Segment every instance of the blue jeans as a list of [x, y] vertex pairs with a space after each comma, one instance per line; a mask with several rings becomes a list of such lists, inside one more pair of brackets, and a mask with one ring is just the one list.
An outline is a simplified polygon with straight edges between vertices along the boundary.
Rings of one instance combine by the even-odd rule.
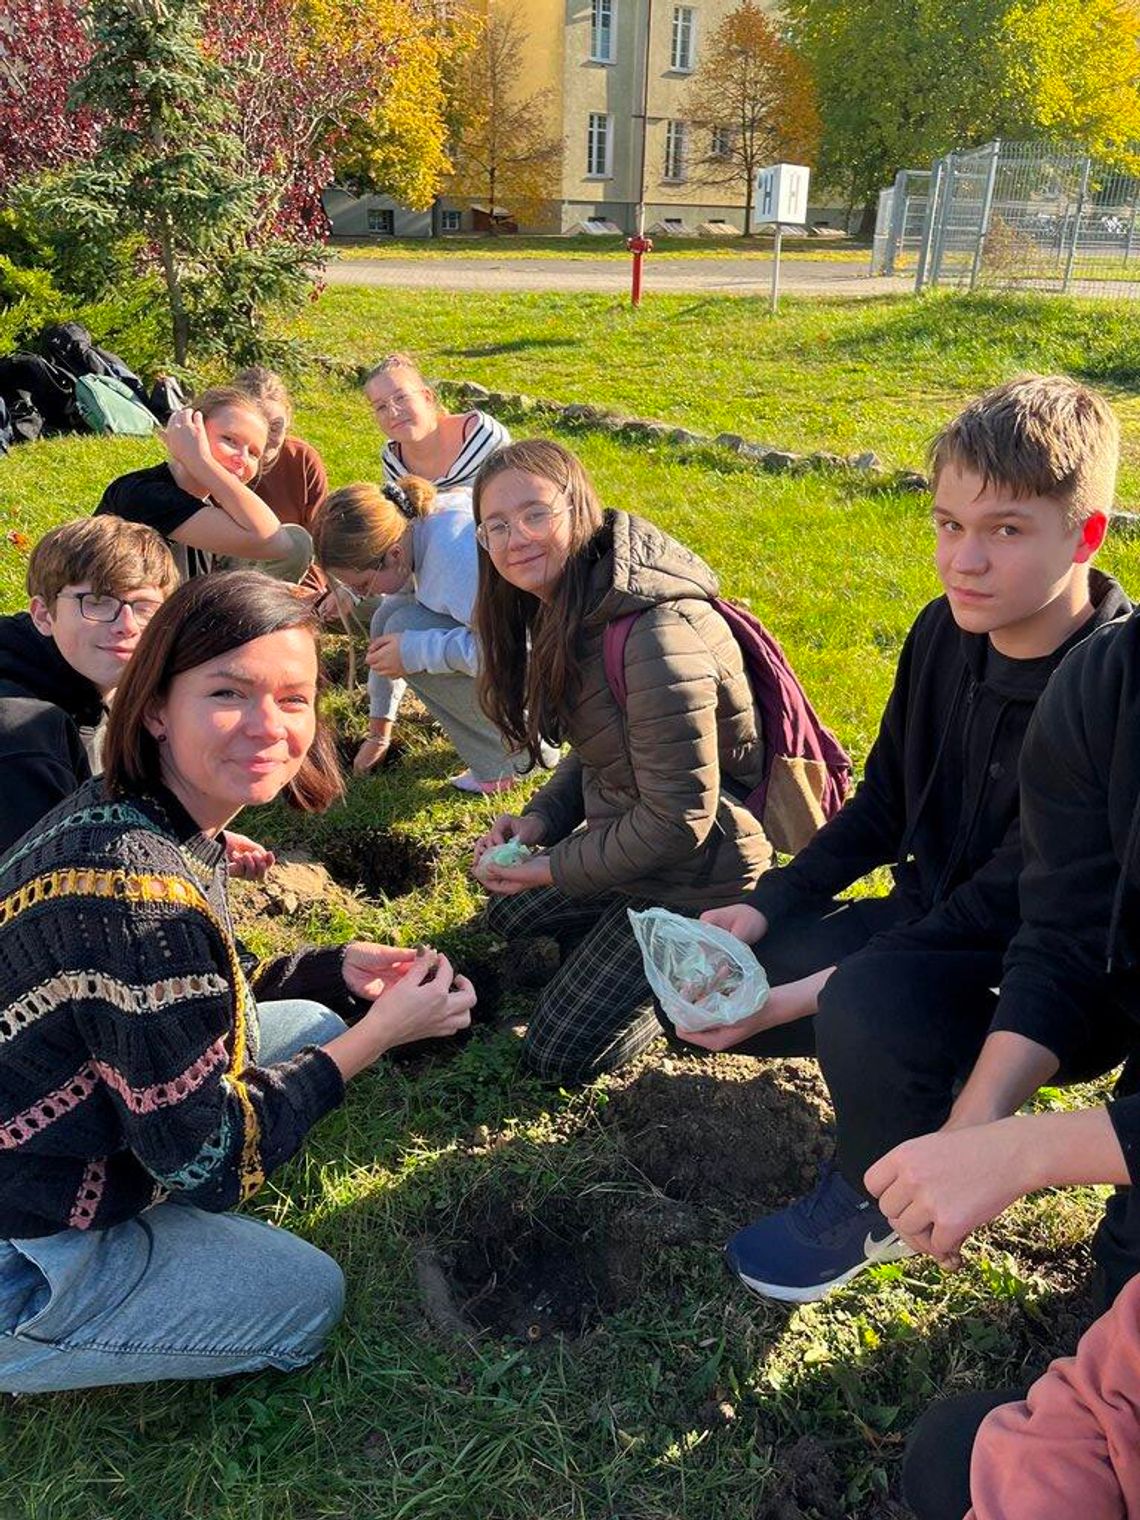
[[[0, 1392], [31, 1393], [168, 1379], [213, 1378], [266, 1368], [295, 1369], [316, 1357], [343, 1312], [344, 1276], [332, 1258], [284, 1230], [238, 1214], [214, 1214], [171, 1199], [107, 1230], [67, 1230], [38, 1238], [0, 1242]], [[260, 1004], [259, 1062], [266, 1066], [287, 1058], [306, 1045], [326, 1043], [346, 1028], [337, 1016], [313, 1001], [279, 1001]]]

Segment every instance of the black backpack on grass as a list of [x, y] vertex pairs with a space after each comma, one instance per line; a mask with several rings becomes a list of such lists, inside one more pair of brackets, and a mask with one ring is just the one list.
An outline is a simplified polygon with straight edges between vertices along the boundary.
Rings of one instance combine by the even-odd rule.
[[127, 385], [138, 402], [145, 407], [148, 401], [145, 388], [139, 376], [135, 374], [120, 356], [95, 344], [89, 330], [79, 322], [68, 322], [47, 327], [41, 333], [38, 341], [46, 357], [77, 380], [85, 376], [113, 377]]
[[37, 354], [18, 352], [0, 358], [0, 396], [6, 401], [10, 415], [15, 419], [18, 399], [22, 401], [22, 410], [27, 403], [41, 417], [43, 428], [49, 431], [77, 431], [83, 426], [75, 408], [74, 379], [69, 373]]
[[44, 420], [24, 390], [16, 393], [12, 406], [0, 395], [0, 455], [6, 454], [17, 443], [35, 441], [43, 432]]

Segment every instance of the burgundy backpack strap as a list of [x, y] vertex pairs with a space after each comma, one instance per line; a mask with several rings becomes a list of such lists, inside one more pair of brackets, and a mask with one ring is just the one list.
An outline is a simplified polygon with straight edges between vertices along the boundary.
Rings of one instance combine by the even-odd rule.
[[606, 680], [612, 694], [624, 713], [627, 703], [627, 687], [625, 673], [625, 652], [631, 630], [639, 615], [636, 611], [610, 622], [605, 627], [603, 639], [603, 657]]

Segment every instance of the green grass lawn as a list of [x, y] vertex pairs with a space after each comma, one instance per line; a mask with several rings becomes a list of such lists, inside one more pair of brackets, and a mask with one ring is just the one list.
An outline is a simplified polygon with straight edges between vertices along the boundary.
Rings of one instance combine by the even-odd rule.
[[[936, 1393], [1033, 1374], [1081, 1328], [1086, 1241], [1099, 1204], [1092, 1189], [1023, 1202], [971, 1248], [965, 1271], [952, 1278], [921, 1262], [878, 1269], [824, 1304], [791, 1312], [749, 1297], [724, 1274], [718, 1247], [732, 1227], [800, 1189], [820, 1148], [820, 1094], [808, 1062], [781, 1069], [724, 1057], [654, 1056], [633, 1072], [574, 1093], [546, 1089], [519, 1072], [513, 1020], [525, 1017], [529, 997], [514, 963], [497, 1020], [447, 1056], [387, 1064], [355, 1082], [346, 1106], [319, 1128], [303, 1157], [270, 1182], [255, 1208], [333, 1252], [349, 1277], [348, 1313], [327, 1358], [302, 1374], [0, 1401], [0, 1514], [39, 1520], [325, 1520], [659, 1520], [887, 1517], [904, 1431]], [[654, 298], [637, 317], [605, 298], [462, 296], [342, 289], [328, 292], [300, 324], [303, 336], [340, 361], [364, 362], [384, 344], [414, 349], [432, 374], [567, 400], [590, 400], [712, 431], [725, 428], [795, 449], [873, 447], [893, 466], [919, 465], [925, 439], [971, 391], [1023, 368], [1068, 368], [1108, 385], [1127, 423], [1137, 421], [1135, 322], [1130, 308], [1018, 299], [788, 303], [776, 324], [753, 302]], [[908, 625], [936, 588], [925, 499], [849, 473], [767, 477], [725, 458], [582, 431], [561, 435], [582, 454], [608, 502], [652, 517], [715, 564], [728, 595], [747, 598], [782, 640], [818, 707], [862, 762]], [[333, 862], [344, 877], [352, 850], [391, 872], [388, 892], [341, 892], [270, 918], [248, 887], [235, 892], [251, 941], [264, 950], [295, 937], [438, 939], [488, 973], [487, 945], [464, 926], [480, 900], [466, 871], [470, 842], [496, 809], [445, 786], [455, 761], [438, 735], [412, 722], [402, 762], [351, 787], [347, 803], [319, 821], [272, 809], [242, 820], [248, 832]], [[0, 464], [0, 607], [19, 606], [25, 552], [17, 540], [94, 505], [107, 479], [160, 455], [157, 444], [66, 438], [20, 449]], [[334, 485], [376, 473], [380, 440], [358, 393], [316, 376], [298, 388], [298, 429], [324, 452]], [[1111, 540], [1101, 562], [1140, 590], [1140, 546]], [[336, 721], [350, 735], [363, 726], [361, 696], [333, 690]], [[438, 1304], [441, 1272], [456, 1303], [477, 1332], [450, 1333]], [[1132, 425], [1122, 496], [1134, 500], [1140, 479]], [[547, 1280], [563, 1295], [553, 1307], [537, 1303]], [[409, 864], [422, 884], [400, 889]]]
[[[509, 235], [491, 236], [450, 235], [436, 239], [395, 237], [374, 240], [334, 239], [329, 247], [337, 258], [348, 260], [420, 257], [428, 258], [629, 259], [625, 236], [601, 235], [551, 236]], [[770, 257], [773, 246], [772, 236], [757, 235], [749, 238], [656, 237], [652, 258], [751, 258]], [[846, 241], [786, 236], [782, 245], [782, 257], [868, 265], [870, 248]]]

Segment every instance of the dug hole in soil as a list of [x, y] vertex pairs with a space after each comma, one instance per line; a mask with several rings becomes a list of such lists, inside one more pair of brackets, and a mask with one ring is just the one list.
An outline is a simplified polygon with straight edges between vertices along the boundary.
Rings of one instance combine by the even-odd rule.
[[420, 1252], [417, 1268], [425, 1309], [432, 1322], [447, 1333], [488, 1334], [532, 1345], [557, 1337], [572, 1341], [591, 1331], [603, 1317], [638, 1299], [642, 1288], [644, 1266], [655, 1246], [692, 1239], [700, 1232], [696, 1211], [665, 1199], [630, 1204], [596, 1195], [585, 1199], [556, 1194], [532, 1210], [524, 1202], [495, 1196], [472, 1205], [460, 1226], [462, 1239], [445, 1261], [430, 1251]]
[[350, 891], [360, 890], [372, 897], [394, 898], [428, 885], [433, 878], [439, 858], [439, 851], [435, 846], [422, 843], [399, 831], [378, 827], [362, 827], [358, 825], [350, 831], [329, 831], [318, 844], [319, 857], [336, 883]]
[[723, 1215], [740, 1223], [807, 1190], [829, 1146], [827, 1093], [812, 1062], [766, 1063], [722, 1054], [704, 1061], [668, 1055], [650, 1055], [610, 1084], [596, 1114], [615, 1144], [618, 1174], [632, 1172], [656, 1190], [638, 1197], [601, 1188], [584, 1195], [553, 1195], [537, 1207], [495, 1192], [472, 1198], [456, 1229], [457, 1244], [444, 1254], [425, 1245], [418, 1259], [421, 1295], [428, 1318], [445, 1334], [473, 1337], [483, 1332], [521, 1343], [582, 1337], [605, 1316], [639, 1300], [648, 1266], [664, 1248], [723, 1239]]

